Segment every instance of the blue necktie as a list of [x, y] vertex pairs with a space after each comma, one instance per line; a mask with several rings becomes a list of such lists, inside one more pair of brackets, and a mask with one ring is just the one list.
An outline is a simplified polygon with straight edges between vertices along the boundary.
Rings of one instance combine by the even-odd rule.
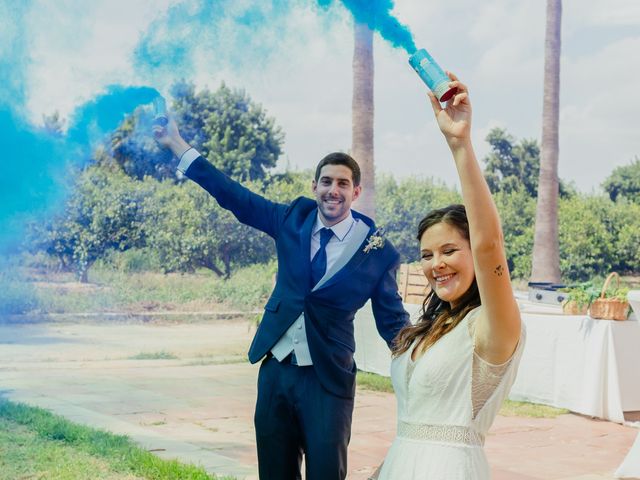
[[326, 247], [334, 232], [328, 228], [322, 228], [320, 231], [320, 247], [311, 261], [311, 284], [312, 289], [324, 275], [327, 267], [327, 260]]

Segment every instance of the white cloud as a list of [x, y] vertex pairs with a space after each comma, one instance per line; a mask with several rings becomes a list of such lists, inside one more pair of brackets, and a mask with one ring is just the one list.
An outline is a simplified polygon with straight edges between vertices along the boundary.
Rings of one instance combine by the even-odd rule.
[[638, 27], [640, 24], [640, 3], [636, 0], [617, 0], [604, 2], [576, 0], [565, 1], [565, 9], [581, 23], [585, 25], [600, 26], [629, 26]]
[[116, 0], [89, 2], [74, 0], [55, 2], [39, 0], [33, 6], [28, 27], [32, 50], [32, 61], [29, 71], [29, 106], [37, 122], [43, 113], [49, 114], [58, 109], [64, 117], [76, 106], [92, 97], [107, 85], [115, 83], [129, 84], [139, 82], [131, 68], [130, 55], [140, 35], [157, 13], [167, 6], [169, 0], [141, 1]]

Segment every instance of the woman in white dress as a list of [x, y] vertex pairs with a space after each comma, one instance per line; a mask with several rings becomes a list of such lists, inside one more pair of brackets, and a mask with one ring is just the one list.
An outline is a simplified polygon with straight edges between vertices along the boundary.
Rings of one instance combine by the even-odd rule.
[[467, 87], [450, 72], [451, 86], [459, 89], [444, 109], [430, 91], [430, 99], [438, 124], [451, 150], [461, 183], [464, 205], [454, 205], [430, 212], [420, 223], [418, 238], [420, 242], [422, 268], [432, 290], [425, 300], [422, 318], [413, 326], [407, 327], [397, 336], [391, 375], [398, 402], [398, 422], [397, 435], [379, 472], [379, 480], [482, 480], [490, 478], [490, 470], [483, 449], [484, 439], [514, 380], [524, 343], [524, 337], [519, 310], [512, 291], [498, 212], [473, 150], [470, 138], [471, 108]]

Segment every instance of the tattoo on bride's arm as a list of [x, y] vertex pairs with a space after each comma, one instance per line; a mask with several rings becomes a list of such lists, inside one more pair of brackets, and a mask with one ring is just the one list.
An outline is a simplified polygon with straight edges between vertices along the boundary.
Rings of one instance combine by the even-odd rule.
[[503, 275], [504, 271], [504, 269], [502, 265], [500, 264], [494, 269], [494, 273], [499, 277]]

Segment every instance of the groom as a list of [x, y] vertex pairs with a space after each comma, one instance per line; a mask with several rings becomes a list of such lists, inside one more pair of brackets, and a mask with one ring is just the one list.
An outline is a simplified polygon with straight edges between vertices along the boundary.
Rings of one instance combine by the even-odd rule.
[[318, 163], [312, 186], [315, 201], [301, 196], [288, 205], [272, 202], [252, 192], [226, 176], [202, 157], [181, 138], [174, 121], [170, 120], [167, 126], [154, 126], [154, 136], [161, 145], [169, 148], [180, 160], [178, 169], [212, 195], [222, 207], [231, 211], [239, 221], [264, 232], [273, 238], [277, 247], [278, 270], [276, 283], [249, 351], [249, 359], [253, 364], [263, 359], [259, 372], [255, 418], [259, 471], [261, 480], [299, 480], [301, 460], [304, 452], [307, 480], [343, 480], [347, 472], [347, 447], [349, 442], [354, 401], [356, 367], [353, 357], [355, 346], [353, 321], [355, 313], [370, 299], [378, 331], [389, 345], [409, 320], [398, 294], [395, 276], [400, 254], [377, 231], [372, 220], [350, 208], [361, 192], [359, 166], [348, 154], [330, 153]]

